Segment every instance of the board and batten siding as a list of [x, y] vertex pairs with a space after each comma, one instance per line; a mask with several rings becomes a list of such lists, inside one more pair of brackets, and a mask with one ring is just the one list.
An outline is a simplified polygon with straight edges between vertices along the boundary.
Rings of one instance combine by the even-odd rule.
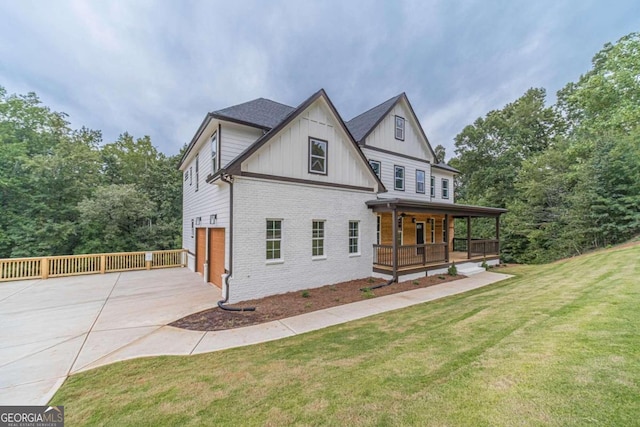
[[[395, 198], [410, 199], [422, 201], [430, 201], [429, 183], [430, 185], [429, 177], [432, 171], [430, 164], [425, 161], [420, 161], [372, 150], [362, 147], [362, 150], [368, 160], [373, 160], [381, 162], [381, 180], [388, 192], [379, 194], [379, 198]], [[395, 165], [405, 167], [405, 191], [394, 190], [395, 177]], [[425, 172], [425, 193], [416, 193], [416, 170], [421, 170]]]
[[262, 136], [263, 132], [262, 130], [250, 127], [225, 122], [221, 122], [221, 165], [226, 166], [234, 159], [244, 151], [259, 138]]
[[[241, 177], [236, 177], [234, 185], [234, 262], [230, 286], [230, 303], [282, 293], [317, 287], [370, 276], [372, 271], [372, 252], [376, 237], [376, 216], [364, 203], [375, 198], [375, 193], [369, 192]], [[271, 262], [266, 259], [266, 219], [282, 219], [282, 262]], [[313, 259], [312, 254], [312, 220], [325, 220], [324, 259]], [[349, 254], [349, 221], [359, 221], [359, 255]]]
[[[356, 148], [351, 142], [327, 106], [323, 98], [319, 98], [275, 136], [249, 158], [242, 163], [242, 171], [246, 172], [300, 179], [370, 188], [377, 188], [377, 182], [362, 160]], [[327, 153], [327, 175], [309, 173], [309, 137], [320, 139], [328, 142]]]
[[[188, 267], [195, 272], [195, 260], [194, 256], [196, 249], [195, 233], [191, 236], [191, 220], [195, 220], [200, 216], [202, 224], [194, 226], [203, 228], [218, 227], [228, 228], [229, 220], [229, 187], [225, 182], [218, 185], [207, 184], [205, 180], [208, 175], [212, 173], [211, 151], [209, 144], [205, 143], [200, 145], [191, 158], [183, 167], [183, 248], [188, 250]], [[196, 154], [199, 154], [199, 183], [196, 187], [196, 176], [195, 172]], [[225, 253], [225, 264], [228, 259], [228, 232], [226, 232]], [[210, 218], [212, 214], [217, 215], [216, 224], [210, 224]], [[185, 179], [185, 170], [193, 174], [193, 179], [189, 177]]]
[[[419, 129], [419, 124], [414, 119], [406, 103], [403, 99], [395, 105], [392, 109], [368, 136], [365, 141], [365, 145], [368, 145], [414, 157], [427, 160], [431, 162], [434, 160], [431, 152], [428, 147], [427, 142], [423, 137]], [[405, 135], [404, 140], [399, 140], [395, 138], [395, 116], [399, 116], [405, 118]]]

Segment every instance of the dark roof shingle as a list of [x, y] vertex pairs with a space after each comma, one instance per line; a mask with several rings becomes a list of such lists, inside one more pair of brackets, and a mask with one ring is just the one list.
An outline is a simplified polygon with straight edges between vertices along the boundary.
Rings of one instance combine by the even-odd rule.
[[211, 113], [215, 116], [225, 117], [231, 119], [259, 126], [259, 127], [271, 129], [284, 120], [295, 108], [264, 98], [259, 98], [254, 100], [222, 109]]
[[356, 141], [361, 142], [367, 135], [389, 111], [402, 95], [402, 93], [365, 112], [351, 119], [351, 120], [345, 123], [347, 127]]

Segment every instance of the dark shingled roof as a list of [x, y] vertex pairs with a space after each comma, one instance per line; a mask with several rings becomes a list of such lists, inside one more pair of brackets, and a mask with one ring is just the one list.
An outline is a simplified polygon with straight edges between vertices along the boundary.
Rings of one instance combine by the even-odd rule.
[[256, 125], [263, 128], [271, 129], [284, 120], [295, 108], [264, 98], [260, 98], [216, 111], [215, 110], [212, 114], [221, 118], [229, 118], [238, 121]]
[[443, 162], [440, 163], [431, 165], [433, 166], [432, 167], [440, 168], [441, 169], [456, 173], [460, 173], [460, 171], [450, 166]]
[[356, 141], [361, 142], [367, 135], [380, 121], [389, 111], [402, 95], [402, 93], [365, 112], [353, 118], [345, 124]]

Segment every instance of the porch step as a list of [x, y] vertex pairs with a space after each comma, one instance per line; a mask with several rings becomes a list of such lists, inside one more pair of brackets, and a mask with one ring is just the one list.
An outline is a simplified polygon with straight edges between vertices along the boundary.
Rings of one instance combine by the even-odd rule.
[[487, 271], [476, 263], [464, 263], [462, 264], [456, 265], [458, 274], [469, 276]]

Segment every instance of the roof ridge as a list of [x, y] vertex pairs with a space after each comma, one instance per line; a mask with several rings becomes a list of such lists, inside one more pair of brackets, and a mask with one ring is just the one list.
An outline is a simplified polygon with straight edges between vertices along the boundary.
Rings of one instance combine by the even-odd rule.
[[392, 100], [396, 100], [404, 94], [404, 92], [401, 93], [386, 100], [378, 104], [359, 114], [348, 121], [346, 122], [348, 123], [365, 114], [375, 109]]
[[287, 107], [292, 108], [296, 108], [286, 104], [267, 98], [261, 97], [256, 99], [262, 99], [271, 102]]

